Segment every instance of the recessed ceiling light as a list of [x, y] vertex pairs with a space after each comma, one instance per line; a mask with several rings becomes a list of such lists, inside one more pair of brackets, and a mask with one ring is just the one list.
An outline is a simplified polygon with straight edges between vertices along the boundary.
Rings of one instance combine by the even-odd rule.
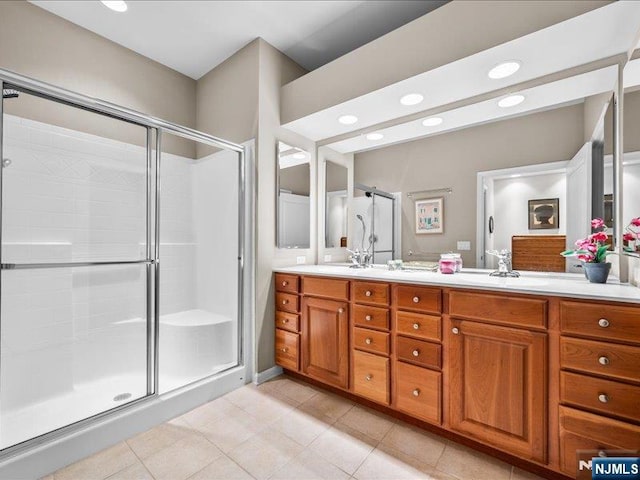
[[416, 93], [412, 93], [410, 94], [405, 95], [400, 99], [400, 103], [407, 106], [416, 105], [420, 103], [424, 100], [424, 96], [420, 94]]
[[440, 117], [431, 117], [422, 121], [422, 125], [427, 127], [439, 125], [443, 123], [443, 119]]
[[523, 102], [526, 98], [522, 95], [518, 94], [514, 95], [513, 95], [503, 98], [498, 101], [498, 106], [502, 108], [507, 108], [512, 107], [518, 105]]
[[298, 159], [305, 159], [306, 157], [305, 153], [300, 152], [292, 155], [293, 158]]
[[110, 9], [117, 12], [123, 12], [127, 11], [128, 7], [125, 1], [119, 0], [101, 0], [101, 3]]
[[516, 61], [508, 61], [500, 64], [491, 69], [488, 73], [489, 78], [494, 79], [500, 79], [508, 77], [514, 74], [518, 71], [520, 67], [520, 63]]
[[522, 176], [522, 174], [514, 174], [510, 175], [510, 178], [518, 178]]
[[346, 125], [350, 125], [355, 124], [358, 120], [358, 118], [354, 115], [343, 115], [338, 118], [338, 121], [342, 124]]
[[380, 133], [371, 133], [366, 135], [366, 139], [369, 140], [373, 141], [380, 140], [384, 138], [384, 135]]

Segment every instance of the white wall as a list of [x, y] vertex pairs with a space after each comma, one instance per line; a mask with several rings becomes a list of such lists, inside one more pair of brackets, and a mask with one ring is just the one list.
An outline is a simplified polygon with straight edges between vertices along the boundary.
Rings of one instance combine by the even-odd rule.
[[[506, 248], [511, 250], [511, 237], [515, 235], [543, 235], [566, 234], [566, 175], [562, 173], [540, 175], [527, 176], [494, 180], [493, 185], [493, 211], [488, 210], [488, 215], [493, 215], [495, 228], [493, 236], [493, 248], [500, 249]], [[560, 212], [558, 229], [529, 230], [528, 225], [528, 201], [534, 199], [549, 199], [551, 198], [559, 198], [559, 206]]]

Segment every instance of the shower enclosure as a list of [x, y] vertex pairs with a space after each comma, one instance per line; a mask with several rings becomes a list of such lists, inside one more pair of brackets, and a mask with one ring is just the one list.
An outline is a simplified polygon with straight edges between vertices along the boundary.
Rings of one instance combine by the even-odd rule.
[[242, 364], [242, 328], [244, 217], [244, 147], [148, 116], [0, 70], [3, 94], [0, 110], [0, 264], [0, 456], [27, 447], [55, 431], [65, 431], [162, 394], [215, 375]]
[[[354, 223], [354, 237], [355, 241], [354, 248], [367, 249], [372, 252], [372, 263], [385, 264], [394, 258], [396, 243], [395, 226], [396, 218], [395, 199], [394, 195], [372, 187], [355, 183], [354, 212], [357, 219], [359, 215], [362, 220]], [[363, 246], [359, 244], [364, 237]]]

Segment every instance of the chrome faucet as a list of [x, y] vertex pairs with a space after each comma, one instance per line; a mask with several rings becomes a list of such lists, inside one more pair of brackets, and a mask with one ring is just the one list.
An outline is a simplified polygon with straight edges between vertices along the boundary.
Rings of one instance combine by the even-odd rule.
[[367, 268], [371, 266], [371, 261], [372, 257], [371, 253], [367, 250], [360, 251], [357, 247], [354, 251], [347, 249], [347, 251], [351, 254], [349, 258], [352, 263], [350, 266], [352, 268]]
[[512, 253], [506, 249], [499, 250], [487, 250], [486, 253], [490, 255], [496, 256], [498, 259], [498, 270], [490, 273], [490, 276], [507, 277], [518, 277], [520, 276], [519, 272], [512, 270]]

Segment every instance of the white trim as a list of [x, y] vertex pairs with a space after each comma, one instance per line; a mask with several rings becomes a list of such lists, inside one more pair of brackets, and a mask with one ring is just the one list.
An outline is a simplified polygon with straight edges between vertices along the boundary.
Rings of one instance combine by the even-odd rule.
[[253, 375], [253, 384], [259, 385], [265, 382], [282, 374], [284, 370], [279, 366], [275, 366], [261, 372], [258, 372]]

